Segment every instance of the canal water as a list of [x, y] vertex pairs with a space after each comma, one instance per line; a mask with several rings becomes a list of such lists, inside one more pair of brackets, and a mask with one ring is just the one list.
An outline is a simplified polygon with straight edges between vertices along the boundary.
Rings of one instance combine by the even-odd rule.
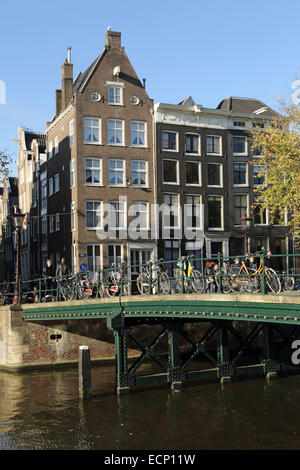
[[216, 383], [201, 383], [184, 386], [181, 392], [172, 392], [166, 387], [139, 390], [120, 397], [114, 393], [114, 367], [109, 366], [92, 368], [92, 399], [82, 401], [78, 394], [78, 369], [16, 373], [0, 372], [0, 450], [140, 450], [265, 449], [300, 449], [299, 395], [300, 385], [300, 376], [290, 376], [267, 382], [263, 379], [254, 379], [221, 385]]

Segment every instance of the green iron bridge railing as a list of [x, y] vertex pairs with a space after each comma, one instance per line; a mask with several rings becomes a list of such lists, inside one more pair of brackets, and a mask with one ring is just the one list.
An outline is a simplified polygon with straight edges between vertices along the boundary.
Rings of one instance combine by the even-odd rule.
[[[188, 293], [192, 292], [199, 293], [211, 292], [226, 293], [259, 293], [264, 294], [270, 292], [276, 294], [287, 291], [297, 291], [300, 287], [300, 254], [271, 255], [262, 250], [261, 252], [251, 255], [224, 257], [219, 253], [216, 257], [198, 258], [184, 257], [169, 261], [162, 260], [135, 265], [126, 265], [114, 266], [93, 271], [75, 273], [60, 277], [44, 277], [23, 281], [19, 280], [18, 287], [18, 303], [22, 304], [26, 303], [99, 298], [131, 295], [129, 294]], [[2, 305], [12, 303], [15, 292], [15, 282], [1, 282], [0, 287], [0, 301]]]

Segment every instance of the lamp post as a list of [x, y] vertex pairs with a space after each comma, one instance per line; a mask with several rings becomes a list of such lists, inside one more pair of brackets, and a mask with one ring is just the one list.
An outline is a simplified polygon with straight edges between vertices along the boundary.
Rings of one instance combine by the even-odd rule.
[[16, 206], [14, 206], [13, 220], [16, 234], [16, 266], [15, 283], [14, 296], [12, 304], [18, 304], [20, 303], [19, 282], [19, 269], [20, 247], [20, 232], [23, 226], [23, 222], [25, 215], [21, 213], [21, 210]]

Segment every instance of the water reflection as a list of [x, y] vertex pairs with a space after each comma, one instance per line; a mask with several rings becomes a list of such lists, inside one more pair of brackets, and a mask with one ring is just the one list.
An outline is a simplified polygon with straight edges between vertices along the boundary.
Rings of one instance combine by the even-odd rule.
[[172, 392], [167, 388], [139, 390], [128, 395], [119, 397], [114, 394], [114, 381], [115, 375], [113, 367], [94, 367], [92, 371], [92, 399], [84, 401], [79, 399], [77, 369], [23, 373], [19, 374], [0, 372], [0, 449], [105, 449], [109, 450], [120, 449], [182, 449], [298, 449], [300, 444], [300, 434], [298, 398], [300, 376], [283, 378], [267, 383], [262, 379], [229, 383], [223, 387], [218, 384], [197, 384], [184, 386], [181, 392]]

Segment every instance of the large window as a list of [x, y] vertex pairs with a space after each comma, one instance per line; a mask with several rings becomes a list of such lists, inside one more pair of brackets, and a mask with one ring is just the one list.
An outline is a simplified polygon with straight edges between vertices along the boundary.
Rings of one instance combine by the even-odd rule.
[[247, 197], [247, 195], [235, 195], [234, 198], [234, 224], [236, 225], [240, 225], [241, 221], [239, 219], [245, 217], [245, 213], [247, 217], [248, 212]]
[[74, 144], [74, 119], [72, 119], [69, 123], [69, 147], [72, 147]]
[[247, 148], [246, 137], [240, 136], [233, 136], [233, 154], [237, 154], [246, 155], [247, 151]]
[[164, 203], [165, 207], [163, 221], [163, 225], [165, 228], [169, 228], [173, 229], [179, 227], [179, 196], [175, 194], [164, 194]]
[[95, 244], [87, 244], [86, 247], [87, 262], [88, 270], [89, 271], [91, 272], [96, 271], [101, 268], [100, 246], [101, 245]]
[[84, 117], [84, 143], [91, 143], [98, 144], [101, 142], [100, 129], [100, 122], [101, 122], [99, 118], [90, 118], [86, 117], [85, 119]]
[[179, 257], [179, 241], [175, 240], [166, 240], [164, 243], [164, 260], [167, 262], [166, 265], [168, 272], [169, 276], [173, 276], [173, 268], [177, 268], [176, 263], [173, 263], [169, 262], [168, 264], [168, 261], [176, 261]]
[[114, 185], [124, 185], [125, 183], [125, 161], [123, 160], [116, 159], [113, 159], [109, 160], [109, 185], [113, 186]]
[[262, 205], [258, 204], [254, 207], [254, 224], [262, 225], [266, 225], [268, 221], [267, 216], [267, 210], [262, 208]]
[[111, 145], [124, 145], [124, 131], [123, 127], [124, 125], [124, 121], [116, 119], [108, 119], [108, 144]]
[[86, 158], [85, 161], [85, 184], [90, 185], [97, 184], [97, 185], [101, 184], [101, 159], [96, 159]]
[[163, 131], [162, 134], [162, 146], [163, 150], [173, 151], [177, 151], [178, 150], [177, 145], [178, 147], [177, 138], [178, 140], [178, 136], [177, 132], [165, 131]]
[[247, 185], [247, 164], [245, 163], [236, 162], [235, 164], [234, 162], [234, 185], [240, 186], [243, 185]]
[[70, 188], [74, 187], [75, 185], [75, 164], [74, 160], [71, 160], [70, 163]]
[[144, 147], [147, 145], [146, 134], [146, 123], [142, 121], [131, 121], [131, 146], [135, 146]]
[[109, 201], [109, 228], [112, 229], [125, 229], [126, 227], [126, 205], [125, 201], [119, 200], [115, 201]]
[[185, 153], [190, 154], [200, 154], [200, 138], [199, 134], [186, 134], [185, 137]]
[[71, 231], [75, 230], [75, 202], [72, 202], [70, 206], [71, 218]]
[[163, 181], [164, 183], [173, 184], [178, 184], [179, 180], [178, 171], [179, 162], [175, 160], [163, 160]]
[[95, 229], [101, 227], [102, 221], [102, 202], [97, 200], [93, 200], [95, 201], [85, 201], [86, 226], [87, 229]]
[[194, 195], [188, 195], [190, 196], [186, 196], [186, 218], [187, 228], [191, 229], [200, 228], [201, 228], [201, 209], [200, 200], [201, 202], [200, 196]]
[[122, 246], [118, 244], [111, 244], [109, 245], [108, 246], [108, 267], [112, 267], [112, 265], [117, 266], [118, 266], [121, 264], [122, 260]]
[[132, 185], [135, 186], [146, 186], [147, 184], [147, 162], [142, 160], [133, 160], [132, 163]]
[[186, 162], [186, 184], [189, 185], [201, 185], [201, 163], [197, 162]]
[[148, 224], [149, 226], [148, 219], [148, 205], [146, 202], [134, 201], [132, 205], [132, 212], [133, 218], [135, 221], [135, 226], [137, 230], [143, 230], [148, 229]]
[[208, 196], [207, 202], [208, 208], [208, 228], [211, 229], [222, 229], [223, 224], [222, 207], [222, 197], [218, 196]]
[[207, 167], [208, 169], [208, 186], [218, 187], [222, 187], [222, 164], [208, 163]]
[[253, 184], [256, 185], [263, 185], [265, 182], [265, 174], [264, 176], [265, 167], [263, 166], [253, 166]]
[[122, 87], [116, 86], [108, 86], [108, 104], [118, 105], [122, 105], [123, 103], [122, 91]]
[[219, 136], [207, 136], [206, 141], [206, 153], [209, 154], [213, 154], [220, 155], [221, 153], [221, 137]]

